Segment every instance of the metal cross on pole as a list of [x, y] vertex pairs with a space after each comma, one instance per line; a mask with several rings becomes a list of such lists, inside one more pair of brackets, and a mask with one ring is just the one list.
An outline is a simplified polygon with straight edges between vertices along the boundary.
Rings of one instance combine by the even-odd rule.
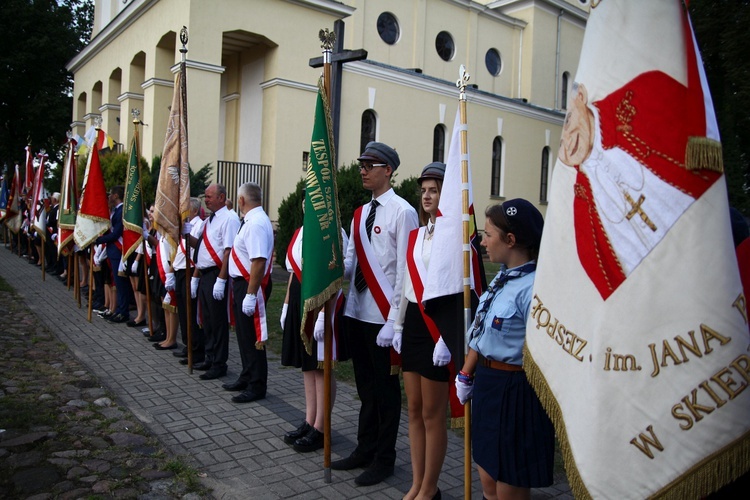
[[[338, 20], [334, 22], [334, 29], [335, 39], [333, 49], [331, 56], [331, 77], [330, 86], [331, 90], [330, 101], [335, 151], [338, 151], [339, 139], [340, 110], [341, 96], [341, 83], [343, 67], [344, 63], [367, 59], [367, 51], [363, 49], [359, 49], [351, 50], [343, 48], [343, 42], [345, 27], [343, 20]], [[309, 65], [314, 68], [323, 67], [324, 62], [322, 56], [310, 59]]]

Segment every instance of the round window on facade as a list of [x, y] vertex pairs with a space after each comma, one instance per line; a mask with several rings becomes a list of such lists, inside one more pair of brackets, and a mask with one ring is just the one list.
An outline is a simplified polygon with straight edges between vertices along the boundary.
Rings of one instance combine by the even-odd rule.
[[398, 41], [400, 35], [400, 31], [397, 19], [395, 17], [391, 12], [382, 12], [377, 19], [377, 29], [380, 37], [386, 44], [393, 45]]
[[455, 45], [452, 37], [449, 33], [445, 31], [441, 31], [437, 36], [435, 42], [436, 51], [441, 58], [445, 61], [450, 61], [453, 57], [455, 53]]
[[494, 48], [490, 48], [487, 52], [485, 56], [485, 61], [486, 67], [490, 74], [497, 77], [500, 73], [502, 68], [502, 63], [500, 55], [498, 51]]

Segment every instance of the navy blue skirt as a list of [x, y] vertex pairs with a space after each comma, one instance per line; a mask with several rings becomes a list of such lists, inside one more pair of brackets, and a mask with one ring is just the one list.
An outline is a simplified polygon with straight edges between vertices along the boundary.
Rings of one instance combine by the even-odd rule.
[[488, 473], [493, 479], [516, 487], [535, 488], [550, 486], [553, 482], [554, 448], [554, 428], [534, 391], [529, 384], [523, 371], [514, 372], [498, 370], [478, 365], [476, 373], [472, 403], [472, 448], [474, 461]]

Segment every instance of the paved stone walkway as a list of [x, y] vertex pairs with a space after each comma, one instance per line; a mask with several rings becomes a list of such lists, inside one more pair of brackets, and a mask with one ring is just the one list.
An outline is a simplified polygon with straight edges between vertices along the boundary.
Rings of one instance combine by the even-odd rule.
[[[402, 413], [395, 474], [383, 483], [369, 487], [357, 487], [352, 480], [359, 472], [332, 471], [332, 483], [324, 483], [323, 451], [306, 454], [297, 453], [279, 437], [304, 419], [304, 391], [299, 370], [280, 367], [278, 355], [269, 352], [269, 387], [267, 399], [242, 406], [231, 402], [232, 393], [221, 390], [221, 383], [235, 379], [241, 367], [235, 339], [230, 339], [229, 373], [224, 379], [201, 382], [198, 371], [191, 375], [168, 351], [154, 351], [137, 329], [109, 323], [94, 316], [90, 324], [86, 319], [86, 308], [77, 308], [72, 296], [55, 276], [42, 283], [40, 270], [0, 247], [0, 274], [17, 292], [40, 319], [106, 387], [164, 447], [176, 455], [192, 457], [196, 469], [205, 474], [202, 481], [217, 499], [401, 498], [411, 485], [406, 413]], [[340, 383], [332, 420], [332, 460], [346, 456], [355, 448], [359, 404], [354, 387]], [[463, 443], [461, 438], [449, 432], [448, 451], [439, 485], [446, 499], [463, 497]], [[532, 498], [573, 498], [562, 476], [559, 483], [547, 488], [533, 491]], [[474, 498], [482, 498], [476, 470], [473, 485]], [[274, 293], [280, 293], [285, 281], [278, 284]]]

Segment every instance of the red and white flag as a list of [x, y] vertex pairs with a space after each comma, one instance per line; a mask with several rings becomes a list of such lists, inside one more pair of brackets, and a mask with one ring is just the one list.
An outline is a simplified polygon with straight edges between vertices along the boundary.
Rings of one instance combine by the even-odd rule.
[[32, 190], [32, 200], [30, 216], [33, 225], [36, 230], [38, 235], [42, 240], [46, 240], [46, 210], [44, 201], [46, 198], [46, 193], [43, 185], [46, 162], [48, 155], [41, 151], [38, 155], [39, 161], [39, 165], [34, 176], [34, 180]]
[[90, 152], [84, 177], [79, 211], [76, 218], [74, 234], [75, 243], [81, 248], [85, 248], [99, 236], [108, 230], [111, 225], [107, 194], [100, 162], [98, 147], [95, 143]]
[[25, 175], [23, 185], [23, 194], [25, 195], [31, 192], [33, 185], [34, 175], [33, 158], [30, 145], [25, 147], [26, 152]]
[[717, 124], [698, 49], [683, 1], [605, 0], [592, 5], [554, 172], [527, 331], [524, 369], [553, 421], [561, 444], [571, 487], [576, 497], [613, 498], [643, 498], [662, 495], [672, 498], [694, 498], [707, 495], [750, 470], [750, 390], [750, 343], [744, 297], [734, 251]]

